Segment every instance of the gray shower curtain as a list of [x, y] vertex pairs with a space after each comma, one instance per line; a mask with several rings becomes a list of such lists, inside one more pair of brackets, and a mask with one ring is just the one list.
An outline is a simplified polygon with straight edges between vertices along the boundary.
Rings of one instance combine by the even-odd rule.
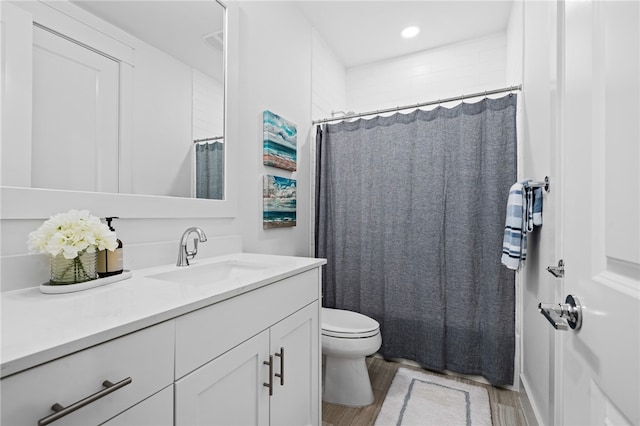
[[214, 142], [210, 143], [195, 143], [196, 157], [196, 198], [217, 199], [224, 199], [224, 144], [220, 142]]
[[316, 256], [327, 258], [323, 282], [324, 306], [360, 312], [380, 321], [383, 343], [380, 351], [386, 358], [403, 358], [416, 361], [428, 368], [482, 376], [495, 385], [512, 384], [515, 343], [515, 303], [514, 272], [500, 265], [508, 190], [516, 178], [516, 95], [511, 94], [499, 99], [487, 99], [471, 104], [463, 103], [451, 109], [440, 107], [432, 110], [326, 125], [317, 138], [316, 227]]

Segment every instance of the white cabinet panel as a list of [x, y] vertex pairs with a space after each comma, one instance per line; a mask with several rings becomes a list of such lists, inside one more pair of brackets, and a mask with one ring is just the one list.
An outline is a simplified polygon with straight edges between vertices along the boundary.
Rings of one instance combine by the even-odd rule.
[[269, 381], [269, 367], [263, 363], [269, 359], [268, 349], [269, 337], [268, 331], [264, 331], [176, 382], [176, 425], [264, 425], [269, 423], [269, 389], [263, 385]]
[[271, 353], [282, 355], [274, 357], [274, 371], [282, 377], [274, 377], [274, 389], [271, 401], [271, 414], [270, 419], [272, 425], [317, 425], [319, 421], [319, 375], [320, 344], [319, 339], [319, 301], [311, 304], [271, 327]]

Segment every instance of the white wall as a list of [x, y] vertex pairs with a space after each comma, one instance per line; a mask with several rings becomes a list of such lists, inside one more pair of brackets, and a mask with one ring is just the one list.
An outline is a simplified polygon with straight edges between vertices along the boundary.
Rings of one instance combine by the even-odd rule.
[[524, 0], [513, 0], [513, 3], [508, 22], [506, 32], [506, 44], [505, 48], [506, 52], [506, 80], [507, 86], [522, 84], [523, 70], [524, 26]]
[[[524, 39], [523, 4], [523, 0], [514, 0], [505, 34], [506, 38], [506, 65], [505, 69], [506, 79], [506, 86], [516, 86], [522, 84], [523, 72], [523, 43]], [[523, 278], [521, 274], [516, 274], [515, 289], [516, 302], [515, 313], [516, 347], [514, 365], [514, 389], [522, 391], [520, 378], [522, 366], [522, 319], [523, 301], [522, 296]], [[521, 91], [518, 95], [517, 111], [516, 109], [518, 152], [517, 167], [518, 173], [517, 180], [523, 179], [522, 172], [523, 131], [522, 121], [523, 117], [522, 108], [522, 98]]]
[[[343, 115], [338, 112], [347, 113], [346, 88], [346, 69], [341, 62], [318, 33], [313, 29], [312, 36], [312, 120], [319, 120], [336, 116]], [[314, 255], [315, 245], [315, 185], [316, 151], [315, 141], [316, 133], [316, 126], [312, 126], [309, 137], [311, 142], [310, 153], [311, 174], [310, 185], [311, 198], [309, 252]]]
[[313, 30], [312, 35], [312, 116], [313, 120], [317, 120], [332, 117], [333, 112], [341, 111], [346, 112], [347, 96], [346, 68], [340, 61], [335, 54], [328, 46], [317, 31]]
[[[2, 19], [1, 44], [2, 54], [0, 58], [1, 62], [1, 71], [0, 75], [2, 91], [1, 132], [2, 141], [12, 141], [8, 147], [4, 142], [0, 148], [2, 155], [0, 159], [0, 181], [1, 185], [30, 186], [31, 182], [31, 170], [30, 165], [31, 154], [32, 124], [31, 120], [33, 95], [32, 90], [33, 33], [31, 15], [26, 11], [2, 1], [0, 5], [0, 11]], [[9, 109], [4, 105], [13, 105]], [[13, 37], [9, 40], [8, 35]], [[16, 71], [12, 71], [12, 66]]]
[[191, 188], [192, 112], [192, 68], [158, 50], [141, 42], [135, 47], [135, 60], [133, 100], [132, 141], [130, 145], [132, 175], [130, 193], [151, 195], [190, 196]]
[[423, 102], [504, 87], [506, 83], [506, 40], [505, 33], [499, 33], [475, 39], [384, 61], [347, 69], [347, 108], [356, 112], [364, 112]]
[[199, 71], [193, 70], [193, 102], [192, 106], [193, 114], [193, 140], [220, 136], [224, 134], [224, 88], [223, 84]]
[[522, 176], [540, 180], [549, 175], [551, 182], [550, 191], [544, 195], [544, 224], [538, 231], [531, 234], [528, 240], [528, 258], [522, 272], [524, 285], [522, 297], [523, 361], [521, 379], [538, 421], [543, 424], [553, 424], [553, 382], [558, 374], [554, 370], [555, 340], [558, 336], [555, 331], [539, 313], [537, 307], [539, 302], [553, 302], [565, 299], [556, 293], [557, 281], [545, 270], [546, 266], [558, 264], [556, 253], [560, 252], [556, 246], [558, 193], [554, 177], [557, 140], [554, 116], [558, 107], [556, 99], [557, 73], [556, 56], [557, 52], [556, 19], [556, 2], [538, 2], [524, 1], [524, 46], [522, 103], [523, 107], [522, 132]]
[[[239, 203], [238, 218], [241, 223], [245, 250], [252, 252], [293, 255], [309, 255], [310, 176], [309, 131], [311, 124], [311, 26], [293, 4], [279, 2], [240, 1], [230, 3], [239, 10], [240, 37], [239, 84], [239, 132], [237, 141], [228, 142], [241, 144], [242, 156], [238, 190], [241, 195]], [[297, 172], [263, 166], [263, 132], [262, 119], [264, 110], [268, 110], [297, 125]], [[262, 198], [263, 178], [267, 174], [297, 179], [297, 227], [264, 230], [262, 222], [263, 202]]]

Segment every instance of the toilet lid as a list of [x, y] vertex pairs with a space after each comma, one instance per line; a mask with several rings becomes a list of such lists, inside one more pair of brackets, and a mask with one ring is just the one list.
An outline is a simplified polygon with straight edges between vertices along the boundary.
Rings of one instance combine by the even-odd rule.
[[379, 323], [373, 319], [369, 317], [356, 312], [338, 309], [322, 308], [322, 334], [329, 336], [349, 338], [360, 338], [373, 336], [379, 332]]

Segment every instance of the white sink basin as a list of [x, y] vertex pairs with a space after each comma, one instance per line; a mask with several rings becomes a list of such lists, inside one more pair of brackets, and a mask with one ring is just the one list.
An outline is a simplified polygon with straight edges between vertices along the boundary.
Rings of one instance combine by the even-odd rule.
[[147, 277], [150, 278], [182, 284], [192, 284], [196, 285], [211, 284], [222, 281], [239, 278], [265, 270], [270, 267], [269, 265], [257, 263], [235, 260], [228, 260], [219, 262], [201, 265], [194, 265], [183, 267], [179, 269], [167, 272], [150, 275]]

